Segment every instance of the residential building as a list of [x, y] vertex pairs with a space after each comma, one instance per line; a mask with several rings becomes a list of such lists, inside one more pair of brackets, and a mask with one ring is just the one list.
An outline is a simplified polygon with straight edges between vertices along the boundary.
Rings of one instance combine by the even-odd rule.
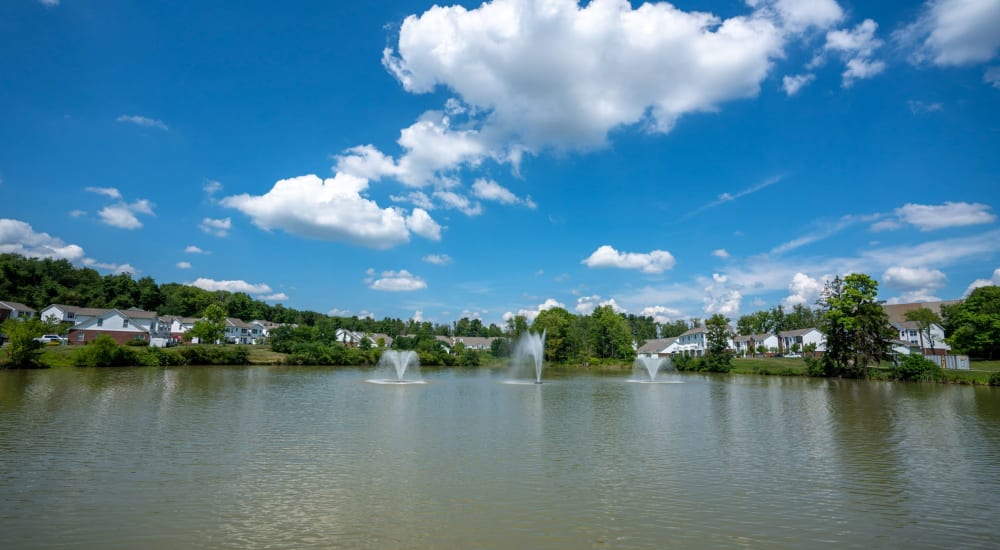
[[[899, 334], [899, 340], [906, 342], [909, 346], [921, 349], [924, 354], [937, 354], [944, 355], [951, 350], [950, 346], [944, 341], [944, 331], [942, 327], [936, 323], [932, 323], [926, 332], [921, 331], [917, 322], [910, 321], [892, 322], [891, 328]], [[933, 340], [933, 347], [930, 345]]]
[[[752, 356], [757, 354], [772, 355], [779, 351], [780, 341], [776, 335], [767, 333], [746, 335], [733, 336], [732, 345], [738, 355], [745, 356]], [[763, 345], [763, 352], [759, 351]]]
[[33, 317], [36, 312], [37, 311], [23, 304], [11, 301], [0, 301], [0, 323], [8, 319], [25, 319]]
[[96, 317], [89, 317], [73, 326], [69, 331], [69, 342], [76, 345], [88, 343], [100, 335], [107, 335], [120, 344], [125, 344], [132, 340], [141, 340], [154, 347], [165, 347], [170, 340], [170, 324], [160, 319], [156, 312], [142, 310], [135, 308], [125, 310], [111, 309]]
[[641, 346], [637, 350], [637, 357], [668, 357], [677, 351], [679, 347], [677, 336], [672, 338], [658, 339], [648, 340]]
[[39, 314], [39, 318], [45, 322], [51, 322], [66, 323], [77, 325], [96, 318], [105, 314], [111, 310], [103, 308], [91, 308], [72, 306], [60, 304], [53, 304], [43, 309]]
[[810, 328], [782, 331], [777, 334], [780, 340], [780, 350], [784, 353], [790, 353], [796, 350], [796, 343], [798, 346], [797, 351], [800, 353], [804, 351], [806, 346], [812, 344], [816, 344], [816, 352], [825, 352], [826, 341], [825, 336], [819, 329]]

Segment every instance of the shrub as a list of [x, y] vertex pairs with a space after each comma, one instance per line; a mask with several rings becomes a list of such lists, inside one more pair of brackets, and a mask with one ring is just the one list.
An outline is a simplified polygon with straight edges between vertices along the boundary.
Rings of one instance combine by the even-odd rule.
[[989, 386], [1000, 386], [1000, 372], [995, 372], [990, 375], [988, 382]]
[[132, 347], [147, 347], [150, 345], [144, 339], [138, 338], [134, 338], [127, 341], [125, 345]]
[[700, 365], [700, 361], [690, 356], [681, 354], [673, 357], [672, 362], [675, 368], [679, 371], [696, 371], [701, 370]]
[[823, 361], [814, 357], [807, 356], [803, 358], [807, 368], [806, 368], [808, 376], [815, 377], [822, 377], [827, 376]]
[[94, 339], [74, 354], [74, 364], [78, 366], [97, 367], [120, 366], [132, 366], [138, 364], [138, 353], [131, 349], [119, 345], [108, 335], [99, 335]]
[[920, 355], [908, 355], [903, 357], [899, 363], [894, 369], [894, 374], [897, 379], [907, 381], [932, 381], [941, 378], [940, 367], [935, 363], [926, 359]]
[[183, 347], [176, 352], [184, 359], [184, 364], [197, 365], [244, 365], [249, 364], [249, 350], [244, 346], [202, 345]]

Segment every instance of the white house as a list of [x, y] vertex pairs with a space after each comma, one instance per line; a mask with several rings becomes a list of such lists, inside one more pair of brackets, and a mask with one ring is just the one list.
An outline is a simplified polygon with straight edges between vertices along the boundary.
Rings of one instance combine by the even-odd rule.
[[89, 342], [100, 335], [108, 335], [120, 344], [125, 344], [132, 340], [139, 339], [154, 347], [165, 347], [170, 339], [170, 324], [160, 319], [155, 312], [141, 310], [136, 308], [131, 308], [123, 311], [116, 309], [105, 310], [102, 315], [88, 318], [72, 327], [69, 332], [69, 339], [71, 344], [84, 344]]
[[225, 340], [230, 343], [241, 344], [255, 344], [263, 339], [263, 328], [260, 324], [249, 323], [237, 318], [227, 318], [225, 325]]
[[826, 343], [825, 336], [822, 332], [815, 328], [807, 328], [803, 329], [784, 331], [779, 332], [781, 343], [780, 348], [785, 354], [793, 351], [796, 344], [798, 345], [797, 351], [802, 352], [807, 345], [812, 344], [816, 344], [816, 351], [824, 352]]
[[[701, 326], [689, 330], [677, 337], [677, 347], [676, 351], [691, 356], [704, 356], [708, 350], [707, 337], [707, 327]], [[735, 345], [732, 336], [731, 327], [728, 332], [727, 347], [730, 349], [735, 349]]]
[[0, 301], [0, 322], [4, 321], [7, 319], [24, 319], [31, 318], [36, 311], [28, 306], [20, 303], [9, 301]]
[[77, 325], [96, 318], [112, 310], [101, 308], [88, 308], [58, 304], [53, 304], [43, 309], [39, 314], [39, 318], [43, 321], [48, 322], [70, 323]]
[[892, 322], [891, 328], [899, 334], [899, 340], [906, 342], [911, 346], [921, 348], [925, 354], [932, 354], [931, 340], [933, 340], [933, 352], [937, 354], [946, 354], [951, 348], [944, 340], [944, 332], [942, 327], [935, 323], [932, 323], [926, 332], [920, 330], [917, 322], [910, 321]]
[[754, 355], [760, 353], [759, 349], [762, 345], [764, 349], [763, 354], [778, 352], [779, 346], [779, 339], [777, 335], [766, 333], [735, 336], [732, 340], [733, 347], [737, 354], [745, 356], [748, 355]]
[[645, 342], [642, 346], [637, 349], [637, 357], [667, 357], [673, 354], [679, 349], [678, 338], [674, 338], [656, 339], [652, 339]]

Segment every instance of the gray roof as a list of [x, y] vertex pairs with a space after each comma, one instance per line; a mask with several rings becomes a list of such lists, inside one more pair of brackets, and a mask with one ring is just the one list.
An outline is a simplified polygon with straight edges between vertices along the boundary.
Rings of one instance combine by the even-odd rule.
[[809, 328], [792, 330], [779, 332], [779, 336], [787, 337], [801, 336], [813, 331], [823, 333], [816, 328], [811, 327]]
[[112, 310], [105, 308], [93, 308], [72, 306], [61, 304], [52, 304], [47, 307], [56, 307], [67, 313], [73, 313], [76, 315], [80, 315], [98, 317]]
[[679, 336], [682, 336], [691, 335], [706, 332], [707, 328], [703, 325], [703, 326], [693, 328], [686, 331]]
[[675, 336], [674, 338], [658, 339], [647, 340], [637, 351], [637, 353], [656, 353], [661, 351], [668, 347], [678, 339]]
[[36, 310], [25, 305], [17, 302], [7, 301], [0, 301], [0, 307], [11, 310], [16, 311], [35, 312]]

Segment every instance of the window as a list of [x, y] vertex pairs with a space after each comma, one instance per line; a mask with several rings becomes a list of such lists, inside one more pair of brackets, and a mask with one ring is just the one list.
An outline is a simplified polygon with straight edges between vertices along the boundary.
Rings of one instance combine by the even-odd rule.
[[103, 320], [102, 318], [98, 318], [97, 321], [97, 327], [102, 327], [103, 325]]
[[127, 319], [123, 319], [123, 328], [128, 328], [129, 326], [129, 320]]
[[84, 342], [85, 340], [85, 335], [83, 332], [79, 332], [77, 335], [77, 341], [80, 342]]
[[917, 335], [917, 331], [913, 330], [909, 330], [909, 336], [914, 337]]

